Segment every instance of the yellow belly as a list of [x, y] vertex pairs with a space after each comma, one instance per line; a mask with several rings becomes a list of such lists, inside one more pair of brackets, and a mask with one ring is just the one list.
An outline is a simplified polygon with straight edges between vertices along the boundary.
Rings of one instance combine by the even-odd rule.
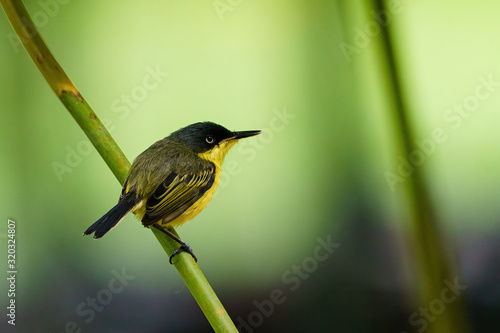
[[202, 211], [211, 200], [219, 184], [220, 180], [221, 171], [220, 167], [216, 166], [214, 182], [210, 189], [206, 191], [204, 195], [199, 199], [191, 206], [180, 216], [174, 220], [167, 223], [158, 222], [159, 225], [168, 226], [176, 228], [179, 226], [192, 219]]

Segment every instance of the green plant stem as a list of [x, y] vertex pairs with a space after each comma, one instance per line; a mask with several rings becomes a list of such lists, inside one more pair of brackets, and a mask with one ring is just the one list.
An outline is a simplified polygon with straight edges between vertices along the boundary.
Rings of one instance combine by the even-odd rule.
[[130, 164], [123, 153], [97, 116], [90, 107], [52, 55], [40, 35], [21, 1], [16, 1], [0, 0], [5, 12], [13, 27], [28, 53], [54, 92], [59, 98], [82, 129], [109, 167], [119, 181], [123, 183], [127, 176]]
[[80, 94], [73, 91], [62, 90], [59, 98], [97, 150], [117, 179], [123, 185], [128, 174], [130, 163], [110, 134], [90, 107]]
[[[189, 254], [182, 252], [173, 259], [173, 263], [198, 304], [213, 328], [217, 332], [238, 332], [220, 301], [217, 297], [211, 297], [210, 293], [202, 291], [209, 285], [205, 277], [198, 266]], [[169, 255], [178, 247], [178, 243], [173, 246], [171, 242], [164, 241], [170, 238], [167, 235], [155, 228], [151, 229], [168, 255]], [[184, 261], [177, 260], [177, 256], [185, 256]], [[175, 229], [169, 228], [172, 233]]]
[[[431, 192], [425, 178], [423, 167], [417, 166], [410, 177], [405, 179], [406, 191], [410, 210], [409, 214], [413, 228], [414, 244], [417, 251], [417, 274], [419, 285], [420, 301], [427, 306], [432, 300], [440, 298], [445, 287], [444, 281], [454, 282], [444, 249], [438, 221], [433, 206]], [[381, 34], [380, 42], [384, 64], [387, 69], [387, 79], [389, 83], [391, 97], [395, 105], [393, 117], [395, 121], [395, 132], [401, 145], [400, 149], [404, 157], [419, 149], [414, 143], [415, 138], [414, 129], [411, 125], [409, 113], [398, 66], [397, 59], [393, 45], [393, 37], [387, 24], [380, 24]], [[457, 299], [452, 304], [448, 305], [446, 309], [435, 322], [429, 324], [430, 332], [468, 332], [461, 299]], [[383, 0], [373, 0], [373, 8], [376, 13], [388, 12]]]
[[[128, 160], [107, 130], [57, 62], [44, 42], [21, 1], [11, 0], [0, 0], [2, 6], [10, 22], [28, 53], [54, 92], [59, 98], [94, 146], [120, 183], [123, 184], [127, 176], [130, 165]], [[173, 261], [176, 268], [201, 308], [203, 312], [216, 332], [237, 332], [236, 328], [200, 269], [189, 254], [180, 253]], [[169, 237], [153, 228], [151, 229], [163, 248], [169, 256], [179, 245]], [[172, 228], [172, 233], [177, 234]]]

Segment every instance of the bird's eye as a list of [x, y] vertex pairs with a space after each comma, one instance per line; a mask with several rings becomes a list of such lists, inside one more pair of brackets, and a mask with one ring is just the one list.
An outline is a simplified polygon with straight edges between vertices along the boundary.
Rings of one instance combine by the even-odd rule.
[[214, 143], [215, 140], [214, 139], [212, 136], [207, 136], [206, 138], [206, 142], [210, 144]]

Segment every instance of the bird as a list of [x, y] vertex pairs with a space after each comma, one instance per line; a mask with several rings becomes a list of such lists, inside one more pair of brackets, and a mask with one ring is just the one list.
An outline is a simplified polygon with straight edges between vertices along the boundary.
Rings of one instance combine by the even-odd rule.
[[88, 228], [82, 235], [93, 235], [94, 239], [99, 239], [118, 224], [131, 211], [142, 223], [145, 228], [154, 227], [166, 234], [181, 245], [171, 255], [169, 259], [171, 264], [174, 257], [182, 252], [187, 252], [197, 261], [191, 247], [170, 231], [169, 227], [175, 228], [192, 219], [201, 212], [212, 198], [220, 182], [223, 162], [228, 151], [241, 139], [251, 137], [263, 132], [259, 130], [243, 131], [231, 131], [216, 123], [206, 121], [192, 124], [175, 131], [168, 136], [156, 142], [136, 157], [129, 170], [129, 174], [125, 181], [117, 204]]

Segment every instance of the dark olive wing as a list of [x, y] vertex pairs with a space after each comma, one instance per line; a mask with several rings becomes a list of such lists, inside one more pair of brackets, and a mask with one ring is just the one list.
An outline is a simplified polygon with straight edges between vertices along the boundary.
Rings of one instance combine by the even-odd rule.
[[143, 226], [149, 226], [161, 220], [165, 223], [172, 221], [181, 215], [192, 205], [199, 199], [212, 187], [215, 180], [215, 168], [211, 167], [198, 174], [183, 174], [171, 173], [146, 202], [146, 212], [142, 220]]

